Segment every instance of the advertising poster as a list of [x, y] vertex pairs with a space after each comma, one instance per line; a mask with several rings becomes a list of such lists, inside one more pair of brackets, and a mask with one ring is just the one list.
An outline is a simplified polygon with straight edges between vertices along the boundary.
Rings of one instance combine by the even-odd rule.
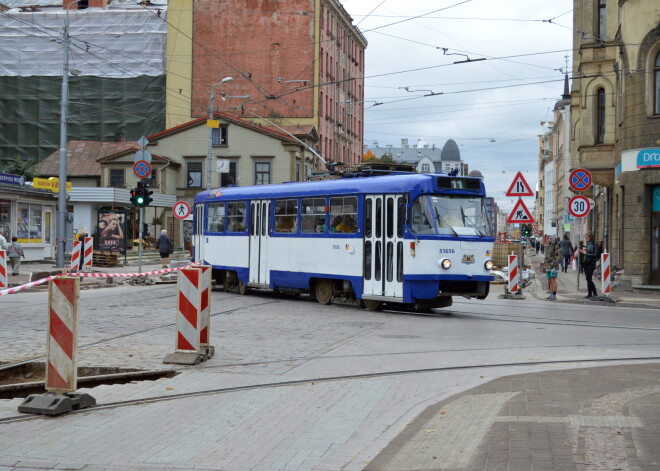
[[104, 251], [125, 252], [126, 213], [111, 211], [113, 212], [98, 212], [99, 243], [99, 250]]

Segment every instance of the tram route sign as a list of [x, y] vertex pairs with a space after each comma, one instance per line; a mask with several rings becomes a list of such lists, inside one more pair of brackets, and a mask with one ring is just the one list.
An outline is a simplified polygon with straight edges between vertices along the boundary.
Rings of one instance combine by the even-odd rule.
[[520, 197], [525, 196], [533, 196], [534, 193], [524, 177], [521, 171], [518, 171], [511, 185], [505, 195], [509, 197], [516, 196]]
[[584, 169], [580, 168], [572, 171], [569, 176], [569, 184], [572, 189], [579, 192], [586, 191], [592, 184], [593, 180], [590, 172]]
[[524, 203], [522, 199], [519, 198], [513, 209], [509, 215], [507, 219], [507, 223], [511, 224], [520, 223], [534, 223], [535, 221], [531, 213]]
[[568, 210], [571, 215], [576, 218], [581, 218], [586, 216], [590, 211], [592, 207], [591, 201], [586, 197], [581, 195], [577, 195], [572, 197], [569, 201], [568, 206]]

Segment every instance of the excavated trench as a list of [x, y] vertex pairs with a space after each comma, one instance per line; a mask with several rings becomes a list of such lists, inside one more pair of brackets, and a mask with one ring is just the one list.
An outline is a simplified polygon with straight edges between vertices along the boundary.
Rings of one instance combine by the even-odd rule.
[[[0, 366], [0, 399], [24, 398], [31, 394], [38, 394], [45, 393], [45, 362], [31, 362], [12, 365]], [[78, 367], [77, 372], [77, 388], [89, 388], [106, 384], [121, 384], [140, 381], [151, 381], [165, 377], [172, 377], [177, 374], [175, 370], [166, 370], [148, 371], [136, 369], [107, 367]]]

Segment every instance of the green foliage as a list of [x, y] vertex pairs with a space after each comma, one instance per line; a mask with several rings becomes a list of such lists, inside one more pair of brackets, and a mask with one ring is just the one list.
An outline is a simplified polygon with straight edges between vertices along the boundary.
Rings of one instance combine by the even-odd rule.
[[365, 162], [376, 163], [397, 163], [389, 154], [384, 154], [380, 157], [376, 157], [376, 155], [369, 149], [363, 156], [362, 162], [367, 163]]
[[19, 155], [17, 153], [14, 160], [8, 160], [0, 162], [0, 171], [11, 174], [25, 176], [26, 180], [31, 180], [38, 176], [38, 173], [36, 169], [37, 161], [32, 159], [24, 159]]

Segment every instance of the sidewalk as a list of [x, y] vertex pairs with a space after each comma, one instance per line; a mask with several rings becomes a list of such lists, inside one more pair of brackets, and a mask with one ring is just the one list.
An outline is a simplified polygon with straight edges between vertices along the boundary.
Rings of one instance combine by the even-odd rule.
[[[569, 268], [566, 273], [560, 271], [557, 278], [558, 286], [557, 301], [581, 304], [626, 307], [633, 307], [651, 309], [660, 309], [660, 291], [656, 293], [637, 293], [629, 291], [618, 291], [614, 289], [610, 296], [616, 303], [593, 301], [584, 298], [588, 294], [586, 280], [583, 273], [579, 275], [579, 289], [577, 272]], [[538, 299], [545, 300], [548, 295], [548, 286], [544, 271], [539, 268], [544, 259], [544, 255], [540, 253], [538, 255], [528, 248], [525, 254], [525, 264], [530, 265], [536, 274], [535, 281], [525, 289], [525, 295], [530, 295]], [[601, 281], [594, 277], [598, 294], [602, 295]]]

